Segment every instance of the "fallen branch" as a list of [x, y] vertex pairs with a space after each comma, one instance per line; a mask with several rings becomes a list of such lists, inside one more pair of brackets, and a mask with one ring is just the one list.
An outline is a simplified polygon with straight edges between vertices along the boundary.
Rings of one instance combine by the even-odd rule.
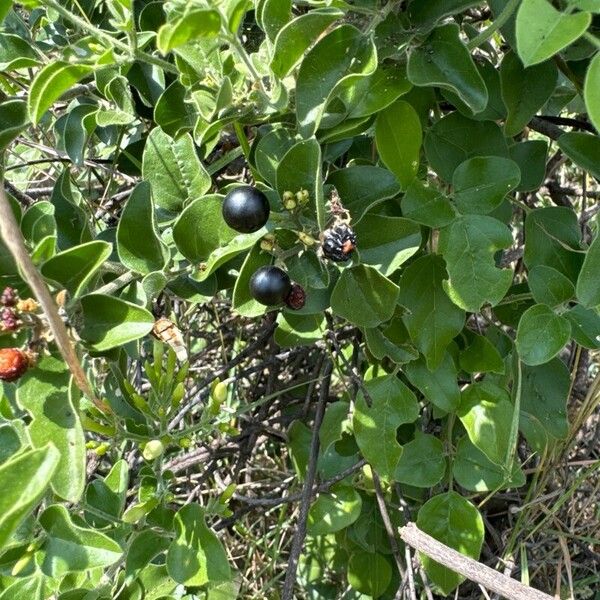
[[509, 600], [553, 600], [552, 596], [530, 587], [452, 549], [417, 528], [416, 523], [409, 523], [399, 530], [401, 539], [407, 544], [444, 566], [464, 576], [470, 580], [483, 586], [487, 589], [503, 596]]

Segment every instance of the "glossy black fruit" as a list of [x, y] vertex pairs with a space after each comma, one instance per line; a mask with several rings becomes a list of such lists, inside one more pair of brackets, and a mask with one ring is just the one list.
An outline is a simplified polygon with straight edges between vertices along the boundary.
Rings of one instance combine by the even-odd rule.
[[252, 297], [261, 304], [268, 305], [276, 305], [285, 301], [289, 294], [292, 286], [290, 278], [285, 271], [275, 266], [266, 266], [258, 269], [251, 277], [249, 286]]
[[243, 233], [251, 233], [259, 230], [265, 225], [269, 217], [270, 212], [270, 208], [268, 200], [264, 193], [257, 189], [251, 186], [241, 186], [230, 191], [226, 196], [223, 203], [222, 212], [223, 217], [228, 226], [237, 231]]
[[344, 223], [340, 223], [324, 231], [322, 235], [322, 252], [324, 257], [336, 262], [344, 262], [349, 260], [356, 247], [357, 241], [356, 235], [350, 226]]

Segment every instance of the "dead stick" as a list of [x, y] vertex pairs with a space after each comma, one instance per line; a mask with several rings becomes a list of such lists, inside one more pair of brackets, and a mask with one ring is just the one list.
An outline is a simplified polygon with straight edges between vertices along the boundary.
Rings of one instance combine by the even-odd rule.
[[22, 235], [2, 186], [0, 190], [0, 235], [17, 263], [27, 283], [33, 292], [42, 308], [54, 337], [55, 341], [62, 356], [69, 368], [79, 389], [102, 411], [106, 413], [107, 407], [94, 395], [72, 344], [65, 326], [60, 316], [55, 302], [47, 286], [32, 261], [24, 243]]
[[401, 539], [407, 544], [444, 566], [464, 576], [470, 580], [482, 585], [489, 590], [497, 593], [509, 600], [553, 600], [552, 596], [525, 585], [473, 559], [467, 557], [443, 544], [417, 528], [416, 524], [410, 522], [399, 530]]

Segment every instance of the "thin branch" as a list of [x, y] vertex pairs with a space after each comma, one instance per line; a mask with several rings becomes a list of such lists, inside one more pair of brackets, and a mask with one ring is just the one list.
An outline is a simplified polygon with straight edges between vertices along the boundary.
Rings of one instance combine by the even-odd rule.
[[0, 193], [0, 234], [15, 260], [29, 286], [35, 295], [44, 312], [58, 348], [62, 356], [69, 368], [78, 387], [101, 411], [106, 412], [108, 408], [93, 392], [81, 365], [66, 328], [60, 316], [56, 305], [45, 282], [37, 270], [30, 257], [7, 197], [2, 189]]
[[313, 427], [308, 465], [296, 529], [292, 542], [282, 594], [282, 600], [293, 600], [298, 564], [306, 535], [308, 514], [312, 498], [312, 490], [316, 474], [319, 449], [319, 432], [325, 411], [326, 401], [328, 397], [332, 370], [333, 366], [330, 360], [327, 360], [324, 367], [323, 379], [321, 384]]
[[474, 582], [482, 585], [487, 589], [500, 594], [508, 600], [553, 600], [552, 596], [530, 587], [454, 550], [418, 529], [415, 523], [410, 523], [400, 529], [400, 536], [404, 542], [425, 555], [446, 567], [464, 576]]

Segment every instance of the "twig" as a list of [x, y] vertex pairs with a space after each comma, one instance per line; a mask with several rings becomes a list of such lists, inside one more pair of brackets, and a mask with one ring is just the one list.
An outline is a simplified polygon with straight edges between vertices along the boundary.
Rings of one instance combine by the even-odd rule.
[[108, 408], [93, 392], [77, 356], [66, 328], [58, 312], [57, 306], [52, 297], [46, 284], [37, 270], [30, 257], [24, 243], [23, 238], [3, 188], [0, 192], [0, 234], [19, 267], [26, 281], [38, 300], [44, 312], [58, 348], [62, 356], [70, 370], [77, 385], [84, 395], [88, 397], [102, 412], [106, 412]]
[[528, 126], [535, 131], [536, 131], [545, 135], [551, 139], [556, 140], [565, 133], [562, 129], [551, 123], [543, 120], [537, 117], [535, 117], [529, 122]]
[[479, 562], [464, 555], [436, 540], [432, 537], [418, 529], [415, 523], [410, 523], [400, 529], [400, 536], [404, 542], [444, 566], [464, 576], [474, 582], [482, 585], [487, 589], [498, 593], [508, 600], [553, 600], [552, 596], [525, 585]]
[[379, 476], [371, 466], [372, 476], [376, 498], [380, 514], [388, 537], [393, 557], [399, 572], [404, 580], [407, 575], [401, 560], [398, 544], [394, 528], [388, 513]]
[[326, 402], [329, 392], [330, 382], [333, 366], [331, 360], [326, 360], [324, 367], [323, 379], [321, 384], [313, 427], [308, 465], [296, 529], [292, 542], [282, 594], [282, 600], [294, 600], [294, 588], [296, 580], [298, 563], [306, 534], [308, 514], [312, 497], [312, 490], [316, 474], [319, 449], [319, 432], [324, 414]]

